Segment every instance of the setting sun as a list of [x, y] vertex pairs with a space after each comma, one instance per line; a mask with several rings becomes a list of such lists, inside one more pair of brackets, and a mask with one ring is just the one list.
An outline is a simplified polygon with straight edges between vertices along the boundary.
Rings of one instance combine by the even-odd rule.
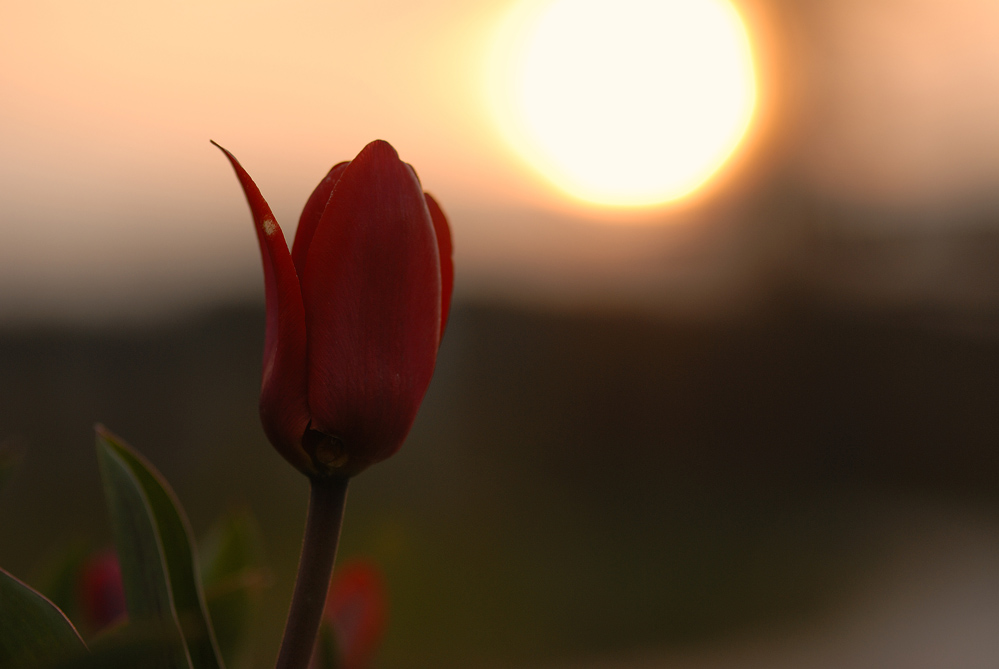
[[536, 0], [520, 5], [509, 21], [499, 44], [493, 81], [494, 106], [509, 140], [527, 161], [568, 194], [588, 202], [614, 206], [649, 206], [678, 199], [698, 188], [730, 158], [748, 128], [756, 103], [756, 80], [748, 33], [736, 9], [726, 0]]

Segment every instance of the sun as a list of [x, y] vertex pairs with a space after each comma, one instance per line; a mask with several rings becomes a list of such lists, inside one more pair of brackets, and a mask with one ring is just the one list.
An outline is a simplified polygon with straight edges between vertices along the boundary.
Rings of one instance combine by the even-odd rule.
[[529, 162], [566, 193], [590, 203], [641, 208], [685, 197], [708, 180], [735, 151], [750, 125], [756, 105], [756, 80], [750, 39], [738, 11], [726, 0], [527, 0], [512, 13], [497, 43], [491, 80], [493, 106], [508, 139]]

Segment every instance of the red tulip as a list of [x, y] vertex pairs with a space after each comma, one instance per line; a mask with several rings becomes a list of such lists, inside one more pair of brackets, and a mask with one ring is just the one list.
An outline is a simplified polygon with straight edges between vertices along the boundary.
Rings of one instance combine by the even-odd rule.
[[[323, 624], [328, 625], [335, 637], [336, 658], [334, 664], [342, 669], [363, 669], [370, 667], [385, 630], [387, 617], [387, 601], [386, 590], [380, 570], [372, 563], [365, 561], [355, 561], [337, 569], [328, 592], [323, 613]], [[319, 661], [320, 653], [316, 653], [310, 666], [318, 667], [324, 665]]]
[[126, 606], [124, 588], [117, 554], [111, 549], [91, 556], [81, 567], [77, 582], [77, 594], [81, 612], [87, 626], [94, 630], [100, 630], [122, 619], [126, 614]]
[[313, 192], [303, 210], [291, 253], [271, 210], [250, 177], [231, 154], [222, 148], [232, 164], [250, 205], [263, 258], [267, 310], [260, 411], [264, 429], [271, 442], [286, 459], [310, 477], [351, 476], [396, 452], [408, 433], [430, 381], [449, 308], [453, 282], [450, 234], [446, 218], [433, 198], [423, 192], [414, 170], [383, 140], [368, 144], [353, 161], [334, 166]]

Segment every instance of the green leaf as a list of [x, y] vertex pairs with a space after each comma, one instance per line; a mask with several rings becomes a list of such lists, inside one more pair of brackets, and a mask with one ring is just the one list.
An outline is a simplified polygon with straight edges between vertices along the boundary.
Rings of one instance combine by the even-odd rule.
[[77, 586], [81, 569], [91, 551], [89, 544], [81, 540], [76, 540], [61, 544], [51, 551], [32, 570], [27, 581], [61, 610], [78, 626], [78, 630], [86, 637], [88, 630], [80, 626], [79, 606]]
[[201, 572], [208, 608], [220, 650], [225, 663], [232, 667], [246, 650], [246, 642], [253, 611], [266, 580], [266, 575], [263, 565], [263, 550], [257, 523], [248, 510], [241, 510], [227, 514], [217, 521], [202, 543], [200, 551]]
[[158, 624], [166, 628], [171, 642], [165, 652], [147, 657], [150, 666], [172, 669], [191, 669], [190, 663], [173, 602], [161, 540], [144, 491], [133, 473], [106, 438], [98, 432], [98, 456], [113, 533], [120, 564], [130, 624]]
[[217, 647], [210, 620], [207, 615], [196, 559], [190, 526], [182, 507], [169, 485], [162, 476], [148, 461], [103, 427], [98, 427], [98, 444], [108, 453], [120, 459], [140, 488], [145, 501], [147, 514], [154, 523], [166, 569], [165, 574], [177, 619], [180, 623], [192, 669], [222, 669], [223, 665]]
[[120, 563], [130, 621], [141, 624], [154, 623], [164, 627], [176, 640], [175, 648], [157, 658], [160, 666], [185, 669], [216, 669], [221, 667], [214, 649], [214, 641], [202, 604], [203, 599], [197, 579], [187, 522], [172, 492], [159, 474], [142, 458], [100, 425], [97, 429], [97, 450]]
[[177, 644], [176, 630], [155, 622], [148, 623], [131, 623], [120, 627], [92, 641], [90, 645], [90, 653], [46, 665], [44, 669], [135, 669], [150, 666], [152, 658], [159, 658], [176, 651]]
[[0, 667], [21, 667], [34, 665], [44, 661], [86, 652], [86, 647], [72, 624], [60, 610], [47, 599], [5, 571], [0, 568]]
[[97, 436], [123, 460], [143, 489], [162, 544], [174, 606], [183, 630], [193, 669], [221, 669], [222, 665], [206, 609], [190, 526], [182, 507], [169, 485], [158, 471], [140, 455], [106, 430], [100, 430]]

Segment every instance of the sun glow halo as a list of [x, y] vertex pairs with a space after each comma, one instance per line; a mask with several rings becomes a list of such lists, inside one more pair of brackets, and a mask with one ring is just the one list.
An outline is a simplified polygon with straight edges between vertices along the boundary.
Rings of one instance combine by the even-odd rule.
[[685, 196], [707, 181], [735, 151], [750, 123], [756, 103], [756, 80], [748, 34], [738, 13], [728, 0], [527, 0], [513, 16], [499, 47], [501, 67], [494, 100], [508, 138], [526, 159], [563, 190], [580, 199], [605, 205], [638, 207], [659, 204]]

